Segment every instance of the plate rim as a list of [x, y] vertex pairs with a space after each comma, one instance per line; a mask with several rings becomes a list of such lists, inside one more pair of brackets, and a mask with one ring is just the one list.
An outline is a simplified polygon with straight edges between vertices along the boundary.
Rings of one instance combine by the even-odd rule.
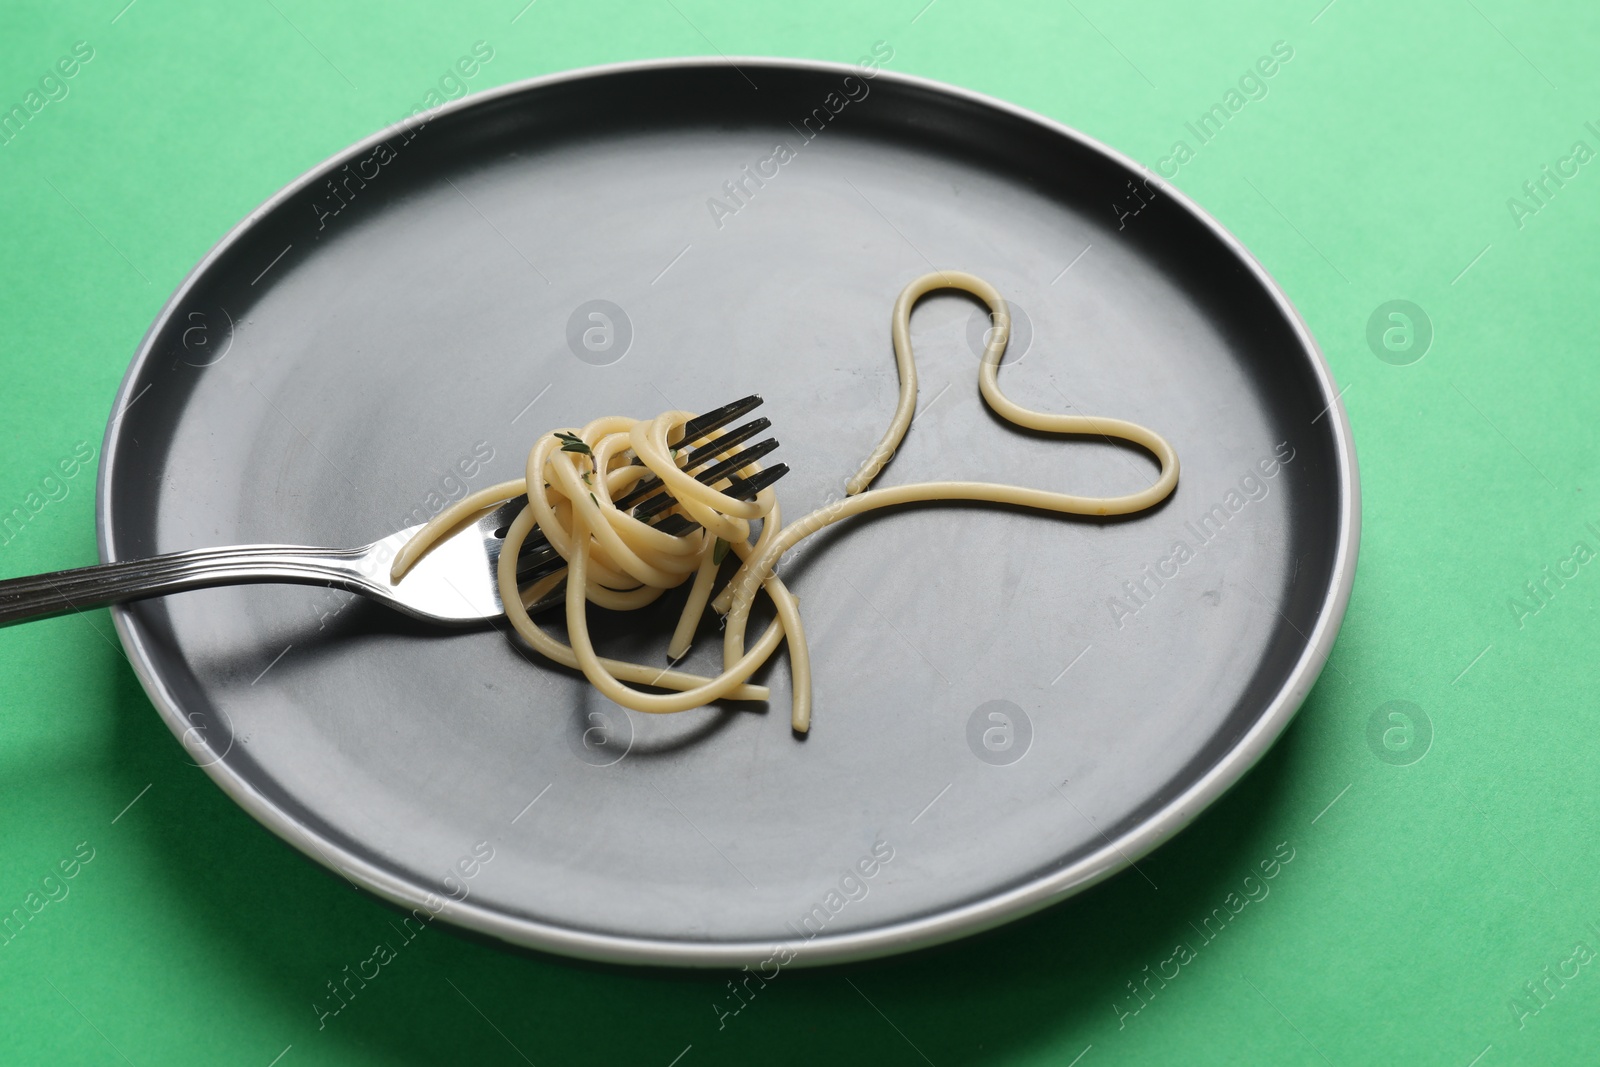
[[[735, 967], [759, 964], [781, 945], [795, 952], [791, 966], [812, 966], [864, 960], [925, 948], [985, 931], [1048, 907], [1128, 868], [1186, 826], [1245, 775], [1281, 735], [1311, 691], [1330, 655], [1351, 596], [1359, 547], [1360, 501], [1357, 459], [1349, 421], [1325, 355], [1287, 294], [1242, 242], [1165, 177], [1085, 133], [1019, 105], [938, 80], [879, 68], [872, 77], [997, 111], [1068, 140], [1134, 174], [1155, 178], [1163, 192], [1215, 236], [1269, 296], [1297, 338], [1330, 414], [1338, 470], [1339, 520], [1332, 575], [1316, 622], [1289, 676], [1253, 724], [1215, 765], [1157, 811], [1103, 847], [1051, 873], [969, 903], [884, 926], [804, 939], [708, 941], [599, 933], [506, 914], [475, 903], [448, 899], [399, 877], [309, 830], [218, 759], [201, 767], [222, 791], [259, 823], [312, 860], [389, 903], [413, 910], [444, 902], [434, 917], [515, 945], [600, 962], [677, 967]], [[449, 115], [497, 100], [567, 83], [647, 71], [731, 66], [860, 77], [858, 65], [765, 55], [661, 57], [595, 65], [546, 74], [473, 93], [385, 127], [324, 159], [278, 190], [227, 231], [183, 278], [143, 335], [112, 402], [111, 412], [124, 411], [135, 383], [152, 359], [152, 343], [212, 264], [270, 213], [329, 174], [393, 137]], [[120, 641], [147, 696], [180, 743], [190, 727], [177, 700], [157, 673], [143, 635], [126, 605], [113, 605], [110, 613]], [[97, 542], [102, 563], [119, 559], [111, 527], [111, 485], [121, 442], [121, 419], [111, 416], [104, 436], [96, 488]]]

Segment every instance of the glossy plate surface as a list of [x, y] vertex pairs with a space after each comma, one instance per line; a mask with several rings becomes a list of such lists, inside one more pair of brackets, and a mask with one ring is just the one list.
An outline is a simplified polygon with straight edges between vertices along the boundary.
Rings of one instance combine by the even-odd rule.
[[[1293, 716], [1330, 650], [1353, 577], [1359, 519], [1354, 450], [1317, 346], [1271, 278], [1214, 221], [1122, 157], [1062, 126], [984, 97], [903, 76], [795, 60], [640, 63], [553, 76], [470, 98], [351, 148], [269, 200], [207, 255], [152, 327], [125, 381], [107, 437], [98, 505], [106, 560], [235, 542], [359, 545], [424, 518], [462, 491], [516, 476], [536, 434], [605, 414], [705, 408], [760, 391], [792, 472], [778, 492], [791, 519], [835, 495], [884, 429], [896, 399], [888, 313], [902, 285], [935, 266], [974, 271], [1006, 293], [1019, 320], [1001, 382], [1022, 405], [1134, 419], [1167, 436], [1182, 458], [1182, 483], [1165, 506], [1128, 521], [1098, 522], [979, 507], [922, 506], [851, 522], [807, 543], [783, 571], [802, 600], [815, 664], [815, 720], [808, 739], [790, 734], [783, 658], [765, 674], [775, 701], [660, 718], [624, 712], [495, 631], [432, 631], [333, 590], [258, 586], [198, 591], [117, 609], [117, 628], [158, 710], [221, 787], [278, 835], [380, 896], [516, 943], [589, 958], [690, 965], [756, 963], [785, 942], [806, 964], [896, 952], [998, 924], [1109, 876], [1174, 834], [1253, 763]], [[912, 320], [922, 379], [919, 417], [879, 485], [940, 478], [1003, 480], [1095, 495], [1127, 492], [1152, 480], [1156, 464], [1137, 449], [1020, 434], [984, 409], [975, 384], [985, 318], [971, 299], [946, 293], [925, 299]], [[604, 648], [663, 661], [672, 600], [642, 629], [597, 618]], [[712, 673], [721, 649], [714, 628], [703, 632], [687, 666]]]

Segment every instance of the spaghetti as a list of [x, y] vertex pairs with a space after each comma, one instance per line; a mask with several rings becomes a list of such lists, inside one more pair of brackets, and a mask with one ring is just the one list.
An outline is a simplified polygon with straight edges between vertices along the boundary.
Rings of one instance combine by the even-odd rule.
[[[890, 328], [900, 383], [897, 407], [881, 440], [846, 485], [847, 497], [784, 527], [773, 488], [764, 488], [749, 502], [702, 483], [680, 468], [670, 442], [692, 415], [672, 410], [648, 421], [616, 416], [600, 418], [577, 431], [553, 431], [537, 439], [527, 459], [526, 476], [472, 493], [429, 522], [397, 554], [390, 577], [397, 582], [433, 543], [467, 517], [525, 494], [529, 502], [507, 530], [496, 577], [508, 620], [534, 650], [557, 663], [577, 669], [611, 701], [641, 712], [673, 714], [721, 699], [766, 700], [770, 690], [748, 681], [785, 640], [792, 665], [792, 728], [802, 733], [810, 729], [811, 664], [796, 599], [773, 571], [782, 555], [801, 540], [844, 518], [916, 501], [955, 500], [1001, 503], [1060, 513], [1102, 516], [1133, 514], [1170, 496], [1179, 478], [1178, 458], [1169, 443], [1153, 431], [1127, 420], [1036, 412], [1011, 402], [998, 387], [998, 370], [1011, 330], [1009, 311], [998, 290], [973, 274], [936, 270], [909, 283], [895, 301]], [[1113, 497], [1088, 497], [999, 483], [939, 481], [876, 489], [868, 488], [901, 444], [914, 415], [918, 383], [908, 327], [912, 308], [926, 293], [946, 288], [964, 291], [986, 302], [994, 319], [979, 368], [979, 391], [993, 412], [1015, 425], [1040, 432], [1124, 440], [1149, 450], [1161, 465], [1156, 481], [1139, 492]], [[595, 652], [587, 626], [587, 603], [615, 610], [639, 609], [686, 582], [691, 586], [668, 651], [673, 660], [684, 656], [708, 604], [724, 616], [723, 671], [713, 678], [604, 658]], [[681, 513], [699, 526], [679, 536], [654, 528], [612, 503], [651, 474], [660, 479]], [[567, 566], [520, 590], [515, 576], [519, 550], [536, 526]], [[535, 625], [526, 608], [564, 582], [568, 645]], [[765, 591], [777, 615], [753, 645], [745, 643], [756, 592]], [[741, 564], [717, 597], [712, 597], [725, 543]], [[747, 478], [761, 469], [753, 464], [736, 473]], [[636, 684], [670, 692], [644, 692]]]

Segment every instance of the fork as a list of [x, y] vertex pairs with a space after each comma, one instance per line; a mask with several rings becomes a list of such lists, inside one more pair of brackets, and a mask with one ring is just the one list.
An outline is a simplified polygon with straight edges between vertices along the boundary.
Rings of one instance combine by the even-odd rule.
[[[397, 552], [426, 524], [413, 525], [359, 548], [341, 549], [269, 544], [200, 549], [0, 581], [0, 626], [166, 594], [221, 585], [272, 583], [317, 585], [347, 590], [424, 621], [457, 626], [486, 621], [504, 614], [495, 577], [505, 532], [526, 501], [520, 497], [494, 508], [437, 542], [398, 583], [390, 580], [390, 567]], [[779, 462], [744, 479], [733, 473], [779, 447], [773, 438], [725, 457], [728, 452], [771, 425], [761, 417], [699, 446], [682, 451], [762, 404], [762, 397], [751, 395], [687, 421], [676, 444], [680, 467], [710, 487], [726, 481], [724, 493], [747, 500], [788, 473], [787, 465]], [[652, 475], [614, 503], [674, 537], [692, 531], [698, 524], [670, 510], [677, 502]], [[520, 585], [552, 572], [565, 563], [542, 536], [530, 536], [519, 555], [517, 576]], [[561, 604], [565, 594], [556, 589], [529, 607], [530, 614]]]

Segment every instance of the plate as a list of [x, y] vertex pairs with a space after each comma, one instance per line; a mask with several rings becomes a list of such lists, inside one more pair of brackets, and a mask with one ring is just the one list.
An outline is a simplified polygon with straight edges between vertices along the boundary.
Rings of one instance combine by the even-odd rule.
[[[778, 489], [790, 518], [827, 502], [880, 436], [896, 401], [888, 312], [903, 284], [936, 266], [972, 271], [999, 286], [1018, 320], [1001, 379], [1024, 406], [1135, 419], [1169, 438], [1183, 462], [1180, 487], [1162, 507], [1124, 521], [1095, 521], [976, 506], [916, 506], [844, 524], [804, 544], [783, 571], [802, 601], [815, 662], [815, 723], [804, 740], [787, 727], [788, 668], [780, 656], [764, 675], [774, 701], [658, 717], [623, 711], [495, 630], [433, 631], [333, 589], [256, 586], [198, 591], [117, 608], [116, 626], [148, 694], [191, 758], [263, 826], [421, 922], [450, 922], [517, 944], [593, 959], [669, 965], [805, 965], [888, 954], [968, 934], [1048, 905], [1124, 868], [1179, 830], [1251, 766], [1288, 723], [1327, 658], [1351, 588], [1359, 527], [1355, 454], [1327, 367], [1291, 303], [1236, 239], [1160, 178], [1073, 130], [1000, 101], [871, 66], [721, 58], [634, 63], [545, 77], [454, 102], [363, 140], [289, 185], [227, 234], [179, 288], [140, 345], [107, 428], [98, 504], [103, 559], [252, 541], [354, 546], [423, 519], [466, 491], [517, 475], [535, 435], [605, 414], [704, 409], [758, 391], [793, 472]], [[920, 303], [912, 324], [922, 383], [917, 420], [879, 484], [971, 477], [1110, 496], [1148, 484], [1156, 464], [1134, 448], [1021, 433], [985, 411], [975, 385], [986, 316], [969, 297], [940, 293]], [[671, 608], [640, 618], [596, 620], [603, 648], [661, 661]], [[703, 631], [687, 666], [714, 671], [720, 649], [714, 627]]]

